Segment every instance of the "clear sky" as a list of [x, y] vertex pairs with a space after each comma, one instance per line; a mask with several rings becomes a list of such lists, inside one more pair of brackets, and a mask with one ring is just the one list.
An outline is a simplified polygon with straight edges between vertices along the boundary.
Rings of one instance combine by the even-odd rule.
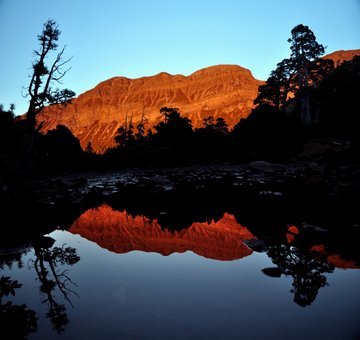
[[170, 73], [188, 75], [201, 68], [218, 64], [237, 64], [250, 69], [256, 78], [265, 80], [277, 63], [289, 55], [289, 39], [291, 29], [298, 24], [308, 25], [316, 35], [318, 42], [327, 46], [327, 53], [342, 49], [360, 49], [360, 0], [152, 0], [60, 0], [0, 0], [0, 102], [6, 107], [15, 102], [17, 114], [25, 112], [27, 107], [27, 99], [22, 98], [21, 89], [29, 83], [28, 76], [31, 72], [32, 51], [38, 47], [36, 36], [41, 32], [43, 23], [49, 18], [56, 20], [62, 32], [59, 46], [67, 44], [65, 56], [72, 57], [71, 70], [64, 79], [64, 85], [79, 94], [92, 88], [101, 81], [119, 75], [134, 78], [156, 74], [162, 71]]

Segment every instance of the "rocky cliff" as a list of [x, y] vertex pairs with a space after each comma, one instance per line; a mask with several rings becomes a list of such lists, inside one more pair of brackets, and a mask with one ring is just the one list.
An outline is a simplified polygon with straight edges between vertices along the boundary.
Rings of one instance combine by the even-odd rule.
[[[258, 91], [258, 86], [264, 82], [254, 78], [249, 70], [235, 65], [218, 65], [199, 70], [188, 76], [178, 75], [172, 75], [163, 72], [153, 76], [131, 79], [123, 77], [114, 77], [99, 84], [94, 88], [82, 94], [65, 107], [56, 105], [45, 108], [37, 117], [38, 123], [42, 122], [42, 132], [54, 129], [60, 124], [67, 126], [80, 141], [81, 145], [84, 149], [90, 141], [95, 152], [102, 153], [111, 147], [115, 146], [114, 137], [119, 127], [130, 121], [135, 126], [143, 119], [146, 129], [153, 127], [162, 119], [159, 112], [160, 108], [165, 106], [179, 108], [182, 115], [191, 119], [193, 127], [201, 127], [204, 118], [210, 115], [224, 118], [231, 128], [243, 117], [247, 117], [251, 110]], [[342, 50], [331, 53], [323, 58], [333, 60], [336, 66], [346, 60], [350, 60], [356, 55], [360, 55], [360, 50]]]
[[251, 254], [253, 252], [241, 241], [253, 239], [253, 234], [239, 224], [232, 215], [226, 214], [218, 221], [209, 223], [195, 222], [189, 228], [173, 232], [161, 229], [160, 225], [155, 221], [143, 216], [132, 216], [124, 212], [116, 211], [106, 204], [97, 208], [87, 210], [74, 222], [69, 231], [96, 243], [101, 247], [116, 253], [125, 253], [136, 250], [147, 252], [155, 252], [165, 256], [175, 253], [190, 251], [207, 258], [225, 261], [239, 259]]
[[262, 82], [254, 78], [249, 70], [235, 65], [219, 65], [202, 69], [188, 76], [161, 73], [154, 76], [132, 79], [121, 77], [112, 78], [99, 84], [93, 89], [82, 94], [65, 107], [54, 105], [46, 108], [38, 116], [38, 122], [43, 122], [42, 128], [43, 132], [53, 129], [59, 124], [67, 126], [80, 141], [83, 148], [91, 141], [94, 150], [100, 153], [115, 145], [114, 138], [118, 128], [125, 123], [126, 119], [136, 126], [144, 116], [146, 129], [150, 128], [158, 123], [161, 119], [159, 111], [161, 107], [178, 107], [182, 115], [190, 118], [194, 127], [202, 127], [203, 119], [212, 114], [215, 118], [220, 116], [224, 118], [231, 128], [242, 117], [247, 117], [252, 107], [254, 99], [257, 95], [258, 87]]

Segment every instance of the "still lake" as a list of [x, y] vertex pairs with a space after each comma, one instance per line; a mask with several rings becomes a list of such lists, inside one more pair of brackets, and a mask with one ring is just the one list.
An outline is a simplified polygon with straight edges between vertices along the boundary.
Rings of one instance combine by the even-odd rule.
[[313, 338], [340, 339], [355, 339], [360, 337], [360, 273], [358, 260], [342, 241], [341, 248], [325, 231], [309, 225], [287, 225], [266, 235], [277, 234], [273, 237], [262, 237], [261, 232], [240, 224], [232, 214], [226, 212], [220, 216], [203, 221], [194, 221], [190, 226], [176, 230], [164, 229], [159, 220], [114, 209], [106, 204], [84, 211], [67, 230], [58, 230], [30, 243], [1, 249], [0, 261], [1, 275], [22, 285], [14, 290], [15, 296], [3, 294], [1, 301], [2, 321], [11, 329], [11, 307], [23, 305], [22, 310], [30, 311], [31, 317], [16, 320], [14, 324], [32, 339], [197, 339], [201, 338], [248, 339], [309, 339]]

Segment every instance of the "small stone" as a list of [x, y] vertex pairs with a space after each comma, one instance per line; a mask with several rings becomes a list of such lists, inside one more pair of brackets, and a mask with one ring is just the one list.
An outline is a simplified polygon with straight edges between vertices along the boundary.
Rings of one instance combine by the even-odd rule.
[[281, 277], [282, 273], [281, 269], [277, 267], [269, 267], [267, 268], [263, 268], [262, 271], [265, 275], [272, 277], [276, 277], [277, 278]]

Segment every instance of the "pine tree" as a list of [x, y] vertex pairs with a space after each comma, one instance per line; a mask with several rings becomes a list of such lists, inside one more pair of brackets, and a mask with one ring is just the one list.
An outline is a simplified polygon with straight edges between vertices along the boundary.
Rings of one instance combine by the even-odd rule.
[[291, 37], [287, 41], [292, 45], [290, 46], [291, 52], [290, 58], [291, 64], [291, 68], [294, 73], [294, 76], [292, 80], [293, 92], [296, 92], [300, 94], [301, 111], [301, 120], [304, 126], [308, 127], [312, 125], [312, 121], [310, 113], [309, 93], [308, 92], [309, 87], [312, 82], [312, 77], [311, 75], [314, 71], [314, 63], [325, 51], [325, 47], [317, 42], [314, 34], [308, 26], [307, 26], [301, 24], [294, 27], [291, 31]]

